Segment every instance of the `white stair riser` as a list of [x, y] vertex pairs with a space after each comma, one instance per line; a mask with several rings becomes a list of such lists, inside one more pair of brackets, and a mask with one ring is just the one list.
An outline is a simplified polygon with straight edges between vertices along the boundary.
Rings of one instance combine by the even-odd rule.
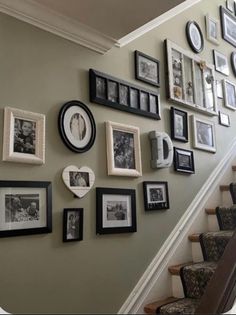
[[208, 228], [210, 232], [219, 231], [219, 226], [216, 215], [208, 215]]
[[184, 293], [182, 284], [180, 276], [174, 275], [172, 275], [172, 293], [173, 297], [179, 298], [183, 298], [184, 297]]
[[221, 193], [222, 205], [226, 207], [229, 206], [233, 205], [232, 204], [232, 199], [229, 191], [224, 191], [222, 192]]
[[193, 262], [195, 262], [195, 263], [204, 261], [203, 255], [202, 252], [201, 246], [199, 242], [192, 242], [192, 254]]

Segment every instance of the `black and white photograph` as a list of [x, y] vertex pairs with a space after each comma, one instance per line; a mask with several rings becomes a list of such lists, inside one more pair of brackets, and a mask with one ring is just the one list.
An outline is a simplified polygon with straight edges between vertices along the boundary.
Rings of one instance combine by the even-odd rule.
[[212, 17], [208, 14], [205, 16], [206, 30], [206, 34], [207, 40], [213, 43], [214, 44], [219, 45], [220, 30], [219, 25], [219, 21], [216, 19]]
[[217, 71], [227, 76], [229, 75], [229, 69], [227, 57], [221, 53], [215, 50], [213, 50], [213, 52], [215, 67], [216, 71]]
[[228, 109], [236, 110], [236, 85], [232, 82], [228, 80], [223, 80], [223, 85], [224, 99], [224, 103], [225, 107], [230, 108]]
[[235, 13], [235, 1], [233, 0], [226, 0], [226, 7], [231, 13]]
[[188, 116], [187, 112], [183, 111], [173, 107], [172, 106], [170, 111], [171, 129], [171, 138], [174, 140], [185, 142], [189, 141], [188, 140]]
[[108, 100], [112, 102], [118, 103], [118, 86], [117, 82], [109, 81], [108, 82]]
[[135, 190], [131, 189], [109, 188], [96, 188], [96, 197], [97, 201], [96, 216], [96, 228], [97, 234], [123, 233], [130, 232], [136, 232], [136, 195]]
[[135, 73], [136, 79], [155, 86], [160, 86], [160, 78], [159, 80], [160, 75], [159, 72], [160, 72], [159, 68], [160, 68], [159, 62], [158, 60], [143, 53], [139, 51], [135, 51]]
[[174, 170], [177, 172], [192, 174], [195, 173], [194, 160], [194, 158], [193, 151], [183, 149], [174, 147]]
[[219, 99], [223, 99], [224, 95], [223, 97], [223, 87], [222, 80], [216, 80], [216, 90], [217, 96]]
[[91, 148], [94, 143], [96, 136], [96, 127], [94, 118], [91, 112], [87, 106], [81, 102], [73, 100], [68, 102], [63, 105], [59, 113], [58, 120], [58, 126], [61, 137], [63, 141], [67, 148], [74, 152], [78, 153], [82, 153], [87, 151]]
[[219, 124], [226, 127], [230, 127], [230, 119], [228, 114], [222, 113], [220, 110], [219, 112]]
[[194, 146], [196, 148], [207, 151], [215, 153], [216, 151], [215, 129], [215, 127], [214, 122], [197, 118], [193, 115], [192, 118], [193, 126]]
[[0, 209], [2, 209], [0, 212], [0, 237], [9, 236], [13, 236], [46, 233], [50, 233], [52, 229], [52, 209], [51, 186], [50, 182], [19, 181], [0, 181]]
[[129, 90], [128, 86], [122, 85], [121, 84], [119, 89], [120, 95], [120, 103], [123, 105], [128, 105], [129, 103]]
[[133, 108], [139, 108], [139, 91], [136, 89], [131, 88], [130, 91], [130, 106]]
[[108, 175], [133, 176], [137, 177], [141, 175], [142, 171], [141, 164], [140, 141], [139, 132], [139, 128], [137, 127], [120, 124], [119, 123], [107, 122], [106, 124], [107, 146], [107, 157], [108, 171]]
[[106, 98], [106, 80], [103, 78], [97, 77], [96, 80], [96, 91], [97, 97], [104, 99]]
[[64, 242], [77, 241], [81, 241], [83, 238], [83, 208], [66, 208], [65, 210], [64, 208], [63, 223], [63, 240]]
[[188, 42], [190, 46], [195, 53], [199, 53], [203, 50], [204, 44], [204, 39], [200, 28], [198, 24], [194, 21], [189, 21], [186, 25], [186, 34]]
[[156, 210], [169, 209], [169, 203], [168, 186], [168, 182], [152, 181], [145, 182], [147, 181], [143, 182], [144, 200], [144, 206], [146, 211], [152, 210]]
[[4, 111], [4, 126], [3, 149], [3, 160], [6, 161], [18, 162], [36, 164], [41, 164], [45, 163], [45, 116], [41, 114], [29, 112], [14, 108], [6, 107]]
[[146, 111], [150, 110], [149, 109], [149, 94], [141, 91], [140, 94], [140, 109]]
[[223, 39], [227, 41], [232, 45], [235, 47], [236, 47], [236, 17], [233, 15], [227, 10], [222, 6], [220, 6], [220, 12], [222, 28], [222, 35]]
[[73, 187], [88, 187], [90, 186], [89, 179], [89, 173], [87, 172], [83, 172], [71, 171], [69, 172], [70, 182], [70, 186]]

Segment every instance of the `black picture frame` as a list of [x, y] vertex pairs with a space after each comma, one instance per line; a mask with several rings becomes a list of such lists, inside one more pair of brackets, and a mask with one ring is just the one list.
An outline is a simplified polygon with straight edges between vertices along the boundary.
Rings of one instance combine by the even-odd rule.
[[222, 38], [229, 43], [235, 47], [236, 47], [236, 17], [233, 15], [226, 9], [222, 6], [220, 6], [221, 27], [222, 33]]
[[168, 182], [164, 181], [144, 181], [143, 183], [144, 203], [144, 207], [145, 211], [160, 210], [166, 210], [170, 207], [169, 203]]
[[96, 187], [96, 233], [99, 234], [127, 233], [135, 232], [137, 231], [136, 216], [136, 191], [133, 189], [107, 188]]
[[72, 151], [78, 153], [82, 153], [87, 151], [91, 148], [94, 143], [96, 136], [96, 127], [94, 118], [92, 113], [86, 105], [81, 102], [76, 100], [72, 100], [64, 104], [60, 110], [58, 118], [58, 126], [61, 138], [66, 146]]
[[0, 180], [0, 198], [2, 205], [0, 212], [1, 223], [0, 224], [0, 237], [6, 237], [26, 235], [48, 233], [52, 233], [52, 187], [51, 182], [45, 181], [20, 181]]
[[174, 169], [176, 172], [180, 172], [184, 173], [193, 174], [195, 173], [194, 159], [194, 155], [193, 151], [174, 147]]
[[137, 50], [135, 52], [135, 77], [136, 79], [155, 86], [160, 88], [160, 64], [159, 60], [156, 59], [141, 52]]
[[227, 57], [225, 55], [214, 49], [213, 52], [213, 56], [214, 60], [215, 68], [216, 71], [223, 74], [227, 76], [229, 75], [229, 69]]
[[171, 138], [174, 140], [184, 142], [188, 142], [188, 113], [186, 112], [173, 107], [171, 107], [170, 112], [171, 133]]
[[83, 221], [84, 209], [82, 208], [65, 208], [63, 212], [63, 242], [68, 242], [79, 241], [83, 240]]
[[231, 53], [231, 57], [230, 58], [231, 62], [231, 66], [233, 71], [234, 76], [236, 77], [236, 52], [235, 51]]
[[143, 116], [154, 119], [159, 120], [161, 119], [160, 114], [160, 96], [155, 92], [142, 88], [101, 72], [92, 69], [89, 70], [90, 86], [90, 101], [102, 105], [104, 105], [111, 108], [134, 114]]
[[195, 53], [199, 53], [203, 50], [204, 46], [204, 40], [202, 32], [197, 22], [193, 21], [188, 21], [186, 25], [186, 32], [187, 40], [191, 48]]
[[230, 127], [230, 118], [228, 114], [222, 113], [220, 110], [219, 112], [219, 124], [226, 127]]

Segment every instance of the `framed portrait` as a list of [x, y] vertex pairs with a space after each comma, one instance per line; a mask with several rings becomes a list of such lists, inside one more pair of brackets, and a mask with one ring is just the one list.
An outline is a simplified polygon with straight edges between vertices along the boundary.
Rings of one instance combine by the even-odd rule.
[[178, 172], [187, 173], [191, 174], [195, 173], [194, 160], [194, 158], [193, 151], [183, 149], [174, 147], [174, 170]]
[[233, 73], [236, 78], [236, 52], [232, 52], [231, 55], [231, 65], [233, 72]]
[[236, 47], [236, 17], [233, 15], [227, 10], [222, 6], [220, 6], [221, 25], [222, 31], [222, 35], [223, 39], [229, 42], [229, 43], [235, 47]]
[[145, 54], [141, 52], [136, 50], [135, 53], [135, 75], [136, 79], [155, 86], [159, 87], [160, 85], [160, 64], [158, 60]]
[[141, 154], [140, 145], [140, 135], [138, 127], [126, 125], [109, 121], [106, 124], [106, 130], [107, 152], [107, 157], [108, 175], [130, 176], [137, 177], [142, 176]]
[[24, 163], [39, 164], [45, 164], [45, 115], [31, 112], [9, 107], [5, 107], [4, 112], [4, 124], [3, 147], [3, 161], [18, 162]]
[[206, 34], [207, 40], [214, 44], [219, 45], [219, 44], [220, 33], [219, 20], [215, 19], [208, 14], [205, 17], [206, 30]]
[[188, 116], [187, 112], [183, 111], [173, 107], [172, 106], [170, 110], [171, 124], [171, 138], [174, 140], [185, 142], [188, 142]]
[[236, 85], [232, 82], [228, 80], [223, 80], [223, 85], [224, 99], [224, 103], [225, 107], [230, 108], [228, 109], [236, 110]]
[[226, 7], [231, 13], [235, 13], [235, 1], [233, 0], [226, 0]]
[[193, 131], [193, 139], [194, 147], [203, 150], [208, 151], [213, 153], [216, 152], [216, 146], [215, 127], [214, 122], [206, 120], [203, 120], [192, 115]]
[[101, 188], [97, 187], [96, 190], [96, 233], [99, 234], [124, 233], [135, 232], [137, 231], [136, 222], [136, 194], [135, 190], [131, 189], [107, 188]]
[[63, 242], [66, 242], [79, 241], [83, 240], [83, 208], [65, 208], [63, 214]]
[[169, 209], [169, 200], [168, 187], [168, 183], [164, 181], [145, 181], [143, 182], [144, 200], [144, 207], [146, 211], [154, 210], [158, 210]]
[[215, 50], [213, 50], [213, 52], [215, 67], [216, 71], [217, 71], [221, 73], [228, 76], [229, 74], [229, 69], [227, 57], [221, 53]]
[[191, 48], [195, 53], [199, 53], [203, 50], [204, 44], [204, 39], [200, 28], [198, 24], [194, 21], [189, 21], [186, 25], [186, 32], [187, 40]]
[[50, 182], [22, 181], [0, 181], [0, 237], [16, 236], [34, 234], [48, 233], [52, 232], [52, 188]]
[[87, 106], [81, 102], [76, 100], [72, 100], [64, 104], [59, 112], [58, 121], [59, 132], [64, 143], [71, 151], [78, 153], [86, 152], [91, 148], [94, 143], [96, 135], [96, 127], [95, 122], [93, 116], [91, 112]]
[[230, 119], [228, 114], [223, 113], [219, 111], [219, 124], [227, 127], [230, 127]]

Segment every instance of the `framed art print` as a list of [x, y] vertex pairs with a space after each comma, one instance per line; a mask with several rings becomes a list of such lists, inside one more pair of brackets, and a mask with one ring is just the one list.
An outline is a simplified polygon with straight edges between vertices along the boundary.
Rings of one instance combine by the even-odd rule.
[[231, 53], [231, 65], [233, 72], [233, 73], [236, 78], [236, 52], [235, 51]]
[[64, 208], [63, 219], [63, 242], [79, 241], [83, 240], [83, 208], [66, 208], [65, 210]]
[[232, 82], [228, 80], [223, 80], [223, 85], [224, 101], [225, 107], [230, 108], [228, 109], [236, 110], [236, 85]]
[[134, 126], [126, 125], [109, 121], [106, 124], [106, 130], [107, 152], [107, 157], [108, 175], [130, 176], [137, 177], [142, 176], [141, 154], [140, 145], [140, 137], [139, 128]]
[[5, 107], [4, 112], [4, 124], [3, 147], [3, 161], [18, 162], [24, 163], [39, 164], [45, 164], [45, 115], [31, 112], [15, 108]]
[[222, 30], [222, 35], [223, 39], [227, 41], [232, 45], [235, 47], [236, 47], [236, 17], [233, 15], [227, 10], [222, 6], [220, 6], [220, 11]]
[[52, 188], [50, 182], [22, 181], [9, 181], [0, 181], [0, 237], [27, 235], [33, 234], [50, 233], [52, 230]]
[[192, 115], [193, 131], [194, 148], [196, 148], [214, 153], [216, 152], [216, 146], [215, 127], [214, 122], [208, 120], [204, 120], [199, 118]]
[[141, 52], [136, 50], [135, 53], [135, 75], [136, 79], [155, 86], [159, 87], [160, 85], [160, 64], [158, 60], [145, 54]]
[[169, 199], [168, 188], [168, 184], [167, 182], [157, 181], [145, 181], [144, 183], [143, 181], [144, 201], [144, 207], [146, 211], [153, 210], [158, 210], [169, 209]]
[[235, 1], [233, 0], [226, 0], [226, 7], [231, 13], [235, 13]]
[[137, 231], [136, 222], [136, 195], [135, 190], [131, 189], [107, 188], [96, 188], [96, 233], [99, 234], [125, 233], [135, 232]]
[[176, 172], [188, 173], [191, 174], [195, 173], [194, 160], [194, 158], [193, 151], [183, 149], [174, 147], [174, 168]]
[[173, 107], [172, 106], [170, 111], [171, 117], [171, 138], [174, 140], [185, 142], [188, 142], [188, 116], [187, 112], [183, 111]]
[[230, 119], [228, 114], [223, 113], [219, 111], [219, 124], [227, 127], [230, 127]]
[[217, 96], [219, 99], [223, 99], [224, 95], [223, 97], [223, 85], [222, 80], [216, 80], [216, 92]]
[[78, 153], [86, 152], [91, 148], [94, 143], [96, 135], [96, 127], [95, 122], [93, 116], [91, 112], [87, 106], [81, 102], [76, 100], [72, 100], [64, 104], [61, 109], [59, 114], [58, 121], [58, 125], [60, 134], [63, 141], [68, 148], [72, 151]]
[[229, 69], [227, 57], [221, 53], [215, 50], [213, 50], [214, 59], [215, 67], [216, 71], [217, 71], [227, 76], [229, 75]]
[[215, 19], [208, 14], [205, 16], [206, 30], [206, 34], [207, 40], [213, 43], [214, 44], [219, 45], [220, 30], [219, 25], [219, 21]]
[[188, 42], [191, 48], [195, 53], [199, 53], [203, 50], [204, 44], [204, 39], [200, 28], [198, 24], [194, 21], [189, 21], [186, 26], [186, 34]]

